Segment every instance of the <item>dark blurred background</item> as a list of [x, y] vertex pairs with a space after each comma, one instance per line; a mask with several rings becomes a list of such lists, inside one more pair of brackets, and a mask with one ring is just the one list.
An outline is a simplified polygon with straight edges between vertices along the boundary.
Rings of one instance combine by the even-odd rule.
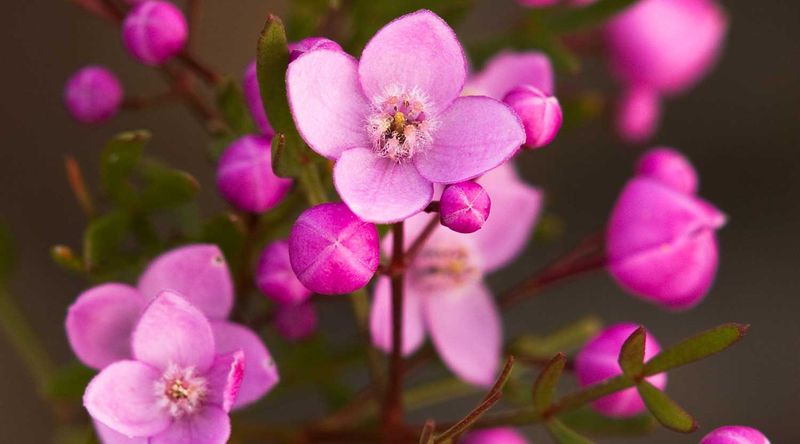
[[[627, 296], [602, 273], [558, 287], [507, 316], [508, 335], [525, 331], [541, 333], [593, 311], [609, 323], [628, 320], [644, 323], [664, 345], [722, 322], [735, 321], [753, 324], [747, 339], [726, 353], [670, 374], [669, 393], [698, 418], [702, 431], [687, 437], [663, 431], [632, 442], [693, 443], [712, 428], [726, 424], [746, 424], [762, 429], [776, 444], [800, 442], [796, 408], [800, 393], [800, 329], [798, 325], [800, 254], [800, 81], [800, 2], [724, 1], [732, 20], [726, 52], [716, 70], [691, 93], [668, 102], [662, 129], [655, 142], [680, 148], [693, 160], [702, 177], [701, 194], [728, 213], [730, 222], [721, 232], [722, 258], [717, 283], [704, 303], [689, 313], [671, 314]], [[166, 106], [145, 113], [125, 112], [102, 127], [84, 127], [73, 122], [62, 108], [61, 93], [64, 80], [76, 69], [88, 63], [104, 63], [120, 74], [128, 92], [143, 95], [160, 93], [165, 87], [159, 76], [129, 59], [123, 52], [116, 27], [91, 17], [64, 0], [48, 1], [16, 1], [5, 4], [0, 52], [3, 56], [0, 132], [4, 140], [0, 155], [0, 219], [9, 225], [18, 244], [19, 258], [11, 289], [59, 363], [71, 358], [62, 327], [66, 307], [87, 284], [50, 262], [49, 248], [59, 242], [78, 248], [85, 219], [66, 185], [63, 164], [65, 154], [74, 155], [82, 165], [90, 183], [97, 185], [97, 158], [104, 141], [120, 130], [150, 128], [155, 136], [148, 152], [192, 173], [204, 186], [202, 200], [205, 210], [222, 207], [213, 190], [213, 168], [205, 155], [208, 141], [204, 130], [180, 105]], [[522, 261], [492, 280], [497, 289], [550, 260], [586, 233], [601, 227], [639, 152], [616, 141], [607, 122], [597, 121], [578, 130], [566, 132], [551, 147], [522, 157], [520, 164], [528, 180], [548, 190], [548, 212], [561, 217], [566, 233], [557, 241], [531, 245]], [[198, 42], [199, 54], [218, 70], [238, 76], [254, 54], [255, 41], [267, 11], [282, 11], [284, 5], [265, 0], [206, 0]], [[53, 441], [53, 421], [47, 407], [37, 399], [33, 382], [4, 338], [0, 338], [0, 443], [41, 443]], [[502, 24], [503, 10], [498, 0], [490, 0], [458, 30], [465, 36], [482, 25], [482, 16]], [[452, 420], [469, 408], [464, 403], [450, 404], [438, 412]], [[593, 79], [607, 78], [601, 63], [589, 61], [586, 72]], [[337, 322], [335, 310], [325, 313], [324, 328]], [[607, 80], [592, 81], [601, 87]]]

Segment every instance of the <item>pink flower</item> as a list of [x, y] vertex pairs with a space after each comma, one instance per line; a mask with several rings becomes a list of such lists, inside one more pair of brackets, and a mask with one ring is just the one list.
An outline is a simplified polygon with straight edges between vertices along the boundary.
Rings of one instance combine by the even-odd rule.
[[642, 177], [650, 177], [680, 192], [692, 195], [698, 192], [698, 179], [696, 171], [688, 159], [682, 154], [672, 148], [662, 147], [651, 149], [639, 158], [636, 167], [636, 175]]
[[309, 301], [293, 304], [278, 304], [275, 313], [274, 326], [278, 333], [285, 339], [291, 341], [299, 341], [310, 337], [317, 330], [318, 322], [317, 312], [313, 304]]
[[289, 56], [289, 60], [290, 62], [296, 59], [301, 55], [307, 52], [322, 49], [338, 51], [343, 51], [340, 45], [336, 42], [323, 37], [310, 37], [288, 44]]
[[[608, 225], [606, 248], [609, 272], [623, 288], [644, 299], [670, 309], [679, 310], [691, 308], [703, 299], [713, 282], [718, 263], [718, 249], [715, 231], [725, 224], [725, 215], [705, 201], [685, 192], [693, 188], [690, 165], [674, 166], [675, 159], [649, 160], [645, 157], [645, 175], [630, 180], [617, 200]], [[657, 166], [648, 166], [648, 162], [656, 162]]]
[[366, 46], [359, 62], [342, 52], [320, 49], [306, 53], [290, 64], [287, 73], [287, 90], [294, 121], [305, 141], [319, 154], [335, 160], [334, 181], [340, 196], [355, 214], [365, 221], [383, 223], [399, 221], [419, 212], [433, 200], [433, 183], [451, 184], [474, 178], [499, 165], [511, 157], [524, 141], [524, 132], [518, 119], [510, 109], [498, 101], [485, 97], [460, 97], [467, 74], [466, 60], [461, 46], [451, 28], [431, 11], [422, 10], [399, 18], [381, 29]]
[[123, 90], [120, 82], [115, 74], [102, 66], [88, 66], [81, 69], [71, 76], [65, 86], [63, 96], [65, 104], [71, 116], [80, 122], [93, 124], [102, 122], [114, 116], [118, 111], [123, 101]]
[[771, 444], [766, 436], [756, 429], [744, 426], [724, 426], [714, 430], [704, 437], [699, 444]]
[[[478, 232], [471, 234], [462, 234], [447, 230], [436, 230], [406, 272], [403, 335], [403, 355], [411, 354], [423, 344], [426, 332], [430, 334], [433, 344], [446, 365], [463, 380], [478, 385], [491, 385], [497, 371], [502, 350], [502, 328], [498, 311], [492, 296], [483, 279], [485, 275], [507, 264], [525, 247], [540, 210], [541, 193], [518, 178], [512, 166], [504, 165], [482, 176], [478, 181], [492, 198], [492, 215]], [[391, 294], [389, 277], [381, 277], [376, 282], [370, 322], [373, 344], [385, 351], [391, 350]], [[421, 214], [407, 220], [405, 238], [407, 248], [433, 216]]]
[[297, 304], [308, 300], [312, 293], [298, 279], [291, 267], [288, 240], [278, 240], [266, 246], [260, 257], [256, 274], [256, 283], [258, 288], [269, 298], [280, 304]]
[[641, 143], [652, 137], [658, 129], [661, 117], [661, 97], [652, 88], [645, 86], [634, 86], [628, 88], [623, 94], [618, 103], [615, 116], [615, 128], [617, 133], [626, 143]]
[[548, 96], [552, 96], [555, 92], [553, 68], [549, 58], [543, 53], [535, 51], [519, 52], [504, 51], [496, 55], [487, 62], [484, 69], [469, 79], [464, 92], [469, 95], [484, 95], [499, 100], [503, 99], [514, 88], [523, 85], [529, 85], [536, 88]]
[[511, 90], [504, 98], [504, 102], [510, 106], [520, 118], [523, 124], [526, 135], [525, 146], [529, 148], [540, 148], [550, 143], [554, 139], [561, 127], [563, 118], [560, 104], [557, 98], [545, 94], [537, 88], [530, 85], [521, 85]]
[[272, 169], [271, 150], [272, 137], [264, 136], [247, 135], [232, 142], [225, 150], [219, 160], [216, 180], [218, 189], [225, 199], [238, 209], [253, 213], [263, 213], [277, 206], [291, 189], [292, 180], [276, 176]]
[[132, 438], [149, 438], [149, 443], [165, 443], [224, 444], [230, 435], [230, 421], [228, 414], [236, 400], [242, 385], [245, 362], [244, 352], [240, 349], [230, 352], [216, 345], [212, 326], [203, 314], [189, 302], [177, 294], [167, 290], [162, 292], [146, 307], [133, 332], [130, 345], [133, 359], [119, 360], [105, 367], [87, 386], [84, 396], [84, 405], [93, 419], [109, 429], [102, 431], [111, 443], [116, 441], [111, 431]]
[[441, 223], [452, 230], [461, 233], [471, 233], [480, 229], [488, 218], [490, 213], [491, 203], [490, 197], [482, 187], [473, 181], [466, 181], [445, 187], [440, 200], [440, 207]]
[[467, 434], [461, 442], [464, 444], [528, 444], [529, 442], [521, 433], [512, 428], [504, 427], [500, 428], [495, 428], [472, 431]]
[[[637, 329], [638, 325], [630, 323], [620, 323], [607, 328], [590, 341], [578, 354], [575, 361], [576, 373], [579, 382], [582, 388], [622, 374], [618, 361], [618, 355], [626, 339]], [[635, 387], [606, 396], [594, 402], [592, 406], [599, 412], [609, 416], [620, 417], [627, 417], [637, 415], [645, 410], [645, 406]], [[648, 360], [659, 353], [661, 348], [656, 340], [647, 332], [645, 343], [645, 360]], [[661, 389], [665, 388], [667, 381], [666, 372], [646, 378], [648, 382]]]
[[157, 0], [139, 2], [126, 17], [122, 26], [122, 37], [124, 46], [134, 58], [147, 65], [158, 65], [163, 64], [182, 51], [188, 38], [188, 27], [186, 19], [180, 9], [170, 2]]
[[140, 277], [137, 289], [122, 283], [101, 284], [82, 293], [69, 309], [65, 323], [69, 343], [81, 362], [94, 369], [102, 369], [115, 362], [130, 359], [133, 355], [131, 344], [132, 333], [146, 307], [165, 289], [181, 295], [208, 318], [218, 353], [228, 353], [243, 349], [246, 366], [242, 387], [234, 407], [241, 407], [259, 399], [278, 382], [278, 374], [269, 352], [257, 335], [246, 327], [226, 321], [233, 305], [233, 287], [230, 274], [220, 250], [214, 245], [191, 245], [170, 251], [155, 259]]

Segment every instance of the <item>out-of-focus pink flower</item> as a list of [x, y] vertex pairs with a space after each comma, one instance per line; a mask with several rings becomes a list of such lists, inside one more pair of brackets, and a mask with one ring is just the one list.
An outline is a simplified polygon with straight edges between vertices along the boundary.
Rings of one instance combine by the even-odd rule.
[[522, 85], [530, 85], [538, 89], [547, 95], [554, 95], [555, 89], [554, 73], [550, 59], [543, 53], [536, 51], [517, 52], [503, 51], [490, 59], [486, 64], [484, 69], [469, 79], [464, 90], [465, 95], [484, 95], [501, 101], [513, 89]]
[[708, 72], [719, 56], [727, 28], [727, 18], [719, 4], [713, 0], [644, 0], [637, 3], [610, 22], [605, 29], [613, 69], [627, 85], [651, 87], [661, 94], [675, 94], [690, 88]]
[[230, 435], [230, 420], [228, 414], [242, 389], [246, 352], [240, 349], [230, 352], [217, 348], [212, 326], [202, 312], [178, 294], [168, 290], [160, 293], [146, 308], [138, 321], [131, 338], [132, 359], [119, 360], [105, 367], [87, 386], [83, 399], [84, 405], [94, 420], [105, 426], [104, 436], [117, 434], [132, 438], [150, 438], [149, 442], [211, 444], [224, 444]]
[[658, 129], [661, 117], [661, 97], [652, 88], [645, 86], [634, 86], [628, 88], [620, 98], [617, 104], [615, 119], [615, 128], [620, 137], [628, 143], [641, 143], [652, 137]]
[[[408, 355], [420, 347], [427, 332], [431, 336], [433, 344], [446, 365], [463, 380], [476, 385], [488, 385], [492, 383], [499, 365], [502, 343], [502, 327], [497, 307], [490, 292], [482, 280], [485, 275], [507, 264], [525, 247], [540, 210], [541, 194], [539, 190], [524, 183], [517, 176], [511, 165], [503, 165], [480, 178], [478, 182], [492, 197], [492, 215], [478, 232], [471, 234], [462, 234], [447, 230], [435, 230], [406, 272], [402, 354]], [[381, 277], [376, 282], [370, 322], [373, 344], [385, 351], [392, 350], [391, 293], [389, 277]], [[433, 216], [421, 214], [408, 219], [405, 224], [405, 240], [407, 248], [416, 238]], [[391, 245], [391, 239], [385, 239], [386, 246]]]
[[317, 330], [318, 322], [317, 312], [314, 305], [309, 301], [293, 304], [278, 304], [275, 311], [274, 326], [278, 333], [284, 338], [290, 341], [299, 341], [308, 338]]
[[497, 428], [478, 430], [470, 432], [460, 441], [464, 444], [527, 444], [530, 442], [519, 432], [513, 428], [503, 427], [501, 428]]
[[290, 62], [296, 59], [301, 55], [307, 52], [322, 49], [337, 51], [343, 51], [340, 45], [335, 41], [322, 37], [310, 37], [288, 44], [289, 56], [289, 60]]
[[256, 61], [252, 61], [248, 66], [245, 71], [242, 84], [244, 96], [249, 110], [258, 130], [263, 134], [267, 136], [271, 136], [275, 133], [269, 121], [265, 111], [260, 93], [260, 88], [257, 76], [257, 66]]
[[130, 54], [140, 62], [147, 65], [161, 65], [182, 51], [188, 38], [188, 27], [185, 16], [175, 5], [167, 1], [155, 0], [149, 0], [140, 3], [132, 9], [125, 19], [122, 26], [122, 37], [124, 45]]
[[[609, 327], [601, 332], [587, 344], [578, 354], [575, 361], [576, 373], [579, 382], [582, 388], [622, 374], [618, 361], [618, 357], [623, 344], [630, 335], [637, 329], [638, 325], [630, 323], [621, 323]], [[599, 412], [605, 415], [616, 417], [630, 417], [645, 411], [645, 406], [635, 387], [606, 396], [594, 402], [592, 406]], [[645, 360], [648, 360], [659, 353], [661, 348], [657, 341], [647, 331], [645, 343]], [[666, 372], [646, 378], [648, 382], [661, 389], [665, 388], [667, 381]]]
[[329, 203], [315, 206], [307, 210], [299, 216], [292, 229], [289, 239], [289, 250], [291, 265], [297, 277], [304, 286], [318, 294], [343, 294], [352, 292], [365, 286], [376, 272], [380, 259], [378, 233], [375, 225], [360, 220], [346, 205], [339, 203]]
[[750, 427], [742, 426], [724, 426], [714, 430], [705, 436], [700, 442], [700, 444], [770, 444], [768, 438], [758, 430]]
[[312, 292], [304, 286], [298, 279], [291, 267], [289, 252], [289, 243], [285, 240], [278, 240], [267, 245], [264, 249], [259, 260], [255, 278], [258, 288], [269, 298], [280, 304], [296, 304], [306, 301], [311, 296]]
[[539, 148], [548, 144], [554, 139], [561, 127], [563, 118], [560, 104], [557, 98], [545, 94], [534, 86], [528, 85], [522, 85], [515, 88], [505, 96], [504, 102], [510, 106], [522, 120], [526, 135], [525, 146], [529, 148]]
[[215, 245], [191, 245], [172, 250], [153, 260], [139, 279], [138, 289], [121, 283], [101, 284], [82, 293], [69, 309], [65, 323], [68, 340], [74, 352], [83, 363], [92, 368], [102, 369], [114, 362], [132, 358], [131, 335], [145, 308], [162, 290], [169, 290], [179, 294], [209, 318], [217, 353], [228, 353], [243, 349], [246, 363], [242, 390], [234, 407], [244, 406], [260, 398], [278, 382], [278, 374], [269, 352], [257, 335], [245, 327], [226, 321], [233, 305], [233, 285], [229, 271], [221, 251]]
[[292, 180], [276, 176], [272, 170], [271, 149], [271, 138], [265, 136], [247, 135], [231, 143], [223, 153], [219, 161], [217, 171], [217, 186], [220, 192], [226, 200], [239, 209], [253, 213], [263, 213], [273, 208], [281, 202], [291, 188]]
[[399, 221], [419, 212], [432, 201], [434, 183], [449, 184], [472, 179], [501, 164], [515, 153], [524, 140], [524, 131], [518, 119], [506, 105], [487, 97], [460, 97], [468, 73], [464, 52], [453, 31], [442, 19], [430, 11], [422, 10], [402, 17], [385, 26], [367, 43], [359, 62], [342, 52], [322, 49], [308, 52], [291, 63], [287, 71], [287, 92], [294, 120], [305, 141], [319, 154], [335, 160], [334, 181], [340, 196], [353, 212], [365, 221], [383, 223]]
[[491, 203], [490, 196], [480, 185], [473, 181], [468, 181], [446, 186], [440, 199], [440, 207], [441, 223], [452, 230], [461, 233], [471, 233], [480, 229], [488, 218], [490, 213]]
[[123, 100], [123, 90], [120, 82], [114, 73], [101, 66], [86, 66], [75, 73], [67, 81], [63, 94], [65, 104], [71, 116], [82, 123], [100, 123], [112, 117], [118, 112]]
[[636, 175], [642, 177], [649, 177], [658, 181], [680, 192], [688, 194], [695, 194], [698, 189], [698, 179], [696, 171], [688, 159], [682, 154], [672, 148], [664, 147], [659, 147], [651, 149], [641, 156], [636, 166]]

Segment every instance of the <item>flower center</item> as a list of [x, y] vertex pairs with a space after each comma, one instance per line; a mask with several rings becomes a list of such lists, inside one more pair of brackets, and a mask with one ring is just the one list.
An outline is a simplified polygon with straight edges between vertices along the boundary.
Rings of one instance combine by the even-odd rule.
[[418, 290], [425, 292], [453, 291], [475, 283], [482, 277], [482, 272], [475, 253], [469, 244], [456, 242], [428, 242], [430, 243], [420, 252], [410, 270], [410, 279]]
[[377, 98], [373, 101], [373, 111], [368, 120], [367, 128], [373, 148], [377, 155], [399, 162], [407, 161], [417, 153], [425, 150], [432, 142], [431, 132], [435, 129], [435, 124], [424, 111], [430, 108], [426, 96], [418, 89], [407, 90], [401, 87], [390, 87], [384, 95]]
[[156, 380], [155, 388], [156, 394], [159, 400], [159, 406], [165, 409], [174, 417], [182, 417], [195, 411], [202, 403], [208, 391], [207, 382], [205, 378], [195, 374], [194, 367], [184, 368], [180, 368], [172, 363], [157, 382]]

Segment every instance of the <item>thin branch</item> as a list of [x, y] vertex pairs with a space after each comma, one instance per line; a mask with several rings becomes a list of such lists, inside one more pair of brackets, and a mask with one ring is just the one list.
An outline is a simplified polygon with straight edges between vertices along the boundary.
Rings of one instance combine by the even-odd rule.
[[[383, 408], [383, 428], [385, 440], [389, 442], [395, 442], [398, 430], [402, 429], [404, 416], [402, 399], [403, 383], [403, 358], [402, 354], [403, 344], [403, 332], [404, 274], [402, 271], [391, 276], [392, 306], [392, 350], [390, 360], [390, 376]], [[404, 225], [402, 221], [392, 225], [393, 244], [392, 267], [402, 267], [405, 262], [404, 255]]]
[[184, 51], [177, 56], [177, 59], [182, 62], [185, 66], [196, 74], [210, 86], [214, 87], [218, 85], [222, 82], [222, 76], [217, 73], [205, 64], [197, 59], [195, 56], [187, 51]]
[[65, 166], [68, 182], [73, 193], [80, 206], [88, 219], [92, 219], [95, 214], [92, 198], [85, 181], [80, 166], [74, 157], [70, 156], [65, 156]]

